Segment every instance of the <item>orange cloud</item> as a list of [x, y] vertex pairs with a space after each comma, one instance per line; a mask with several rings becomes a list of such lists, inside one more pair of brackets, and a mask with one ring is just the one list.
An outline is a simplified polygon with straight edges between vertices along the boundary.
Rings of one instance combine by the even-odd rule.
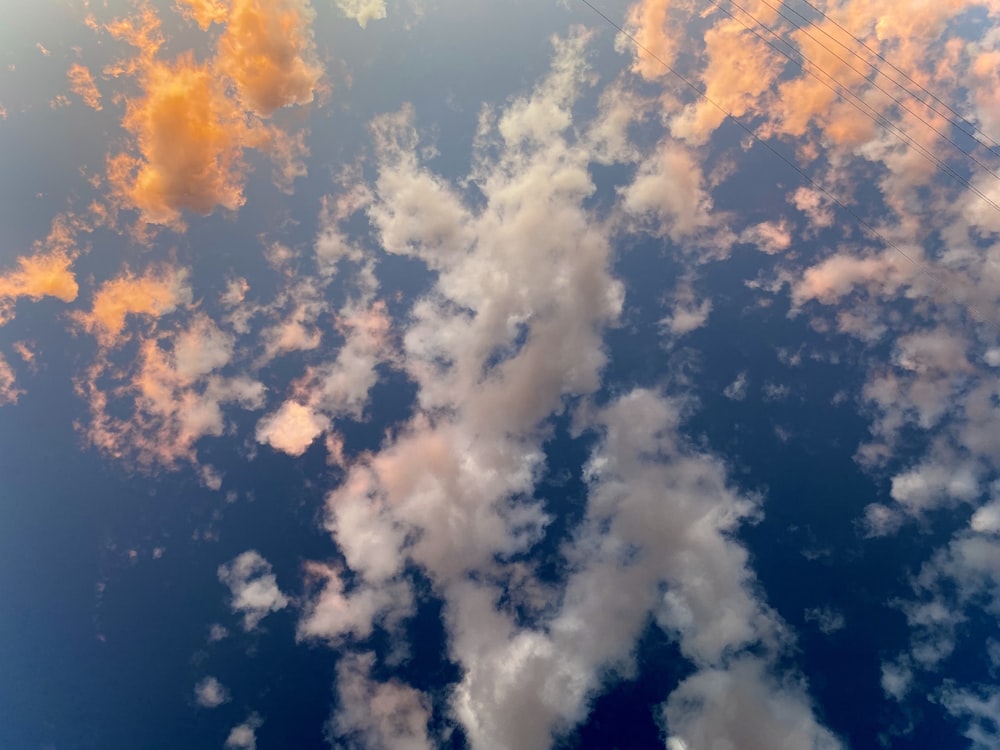
[[143, 315], [156, 318], [170, 312], [191, 300], [191, 290], [187, 283], [187, 271], [166, 266], [149, 269], [143, 276], [138, 277], [127, 271], [117, 278], [104, 283], [95, 295], [90, 313], [77, 312], [74, 317], [85, 330], [96, 336], [103, 347], [112, 346], [118, 342], [125, 327], [126, 319], [128, 315]]
[[672, 0], [645, 0], [632, 6], [628, 15], [628, 25], [631, 33], [638, 43], [633, 70], [648, 81], [669, 75], [664, 65], [672, 66], [678, 53], [683, 36], [681, 28], [675, 24], [667, 25]]
[[[233, 339], [204, 315], [198, 315], [186, 328], [173, 331], [159, 331], [139, 337], [137, 357], [121, 368], [102, 356], [76, 383], [78, 393], [88, 402], [91, 416], [89, 423], [81, 427], [92, 444], [110, 456], [132, 462], [142, 469], [175, 468], [180, 461], [197, 465], [196, 444], [203, 437], [223, 435], [226, 425], [223, 405], [233, 403], [250, 410], [263, 406], [264, 385], [245, 376], [223, 377], [217, 372], [229, 363], [233, 352]], [[208, 486], [218, 488], [221, 479], [211, 467], [200, 466], [202, 479]]]
[[62, 249], [45, 254], [40, 254], [18, 258], [18, 269], [0, 276], [0, 324], [7, 322], [13, 314], [13, 305], [18, 298], [26, 297], [36, 301], [46, 297], [54, 297], [66, 303], [76, 300], [78, 292], [78, 285], [74, 275], [70, 268], [76, 256]]
[[224, 23], [230, 11], [230, 4], [224, 0], [178, 0], [178, 7], [182, 14], [194, 20], [203, 30], [209, 28], [212, 23]]
[[245, 173], [242, 152], [250, 136], [240, 108], [225, 95], [224, 88], [209, 66], [196, 63], [192, 55], [186, 54], [172, 64], [152, 62], [145, 73], [145, 97], [129, 103], [123, 125], [136, 136], [140, 155], [118, 154], [108, 160], [108, 176], [116, 193], [129, 204], [139, 209], [147, 222], [181, 226], [181, 208], [205, 215], [219, 206], [235, 211], [244, 201], [242, 189]]
[[73, 92], [82, 98], [85, 104], [98, 111], [102, 110], [101, 95], [88, 68], [75, 62], [70, 68], [67, 75]]
[[198, 62], [190, 51], [167, 63], [157, 57], [163, 41], [155, 11], [144, 5], [137, 17], [107, 25], [108, 32], [139, 50], [138, 57], [107, 69], [112, 75], [137, 74], [144, 94], [128, 102], [122, 125], [135, 137], [135, 148], [108, 158], [107, 175], [113, 191], [123, 205], [139, 210], [143, 222], [183, 228], [182, 210], [207, 215], [219, 207], [234, 211], [243, 205], [247, 166], [242, 157], [247, 149], [265, 150], [274, 154], [278, 186], [287, 190], [292, 180], [306, 172], [302, 159], [307, 153], [302, 140], [260, 122], [280, 107], [311, 102], [323, 69], [316, 61], [311, 27], [313, 12], [304, 0], [232, 0], [183, 0], [179, 9], [205, 29], [213, 23], [225, 23], [212, 59]]
[[225, 31], [218, 42], [217, 68], [233, 81], [246, 108], [266, 117], [281, 107], [311, 102], [323, 70], [315, 59], [315, 49], [310, 25], [314, 14], [308, 3], [301, 0], [234, 0]]
[[737, 118], [758, 113], [773, 82], [781, 71], [779, 61], [767, 45], [736, 22], [724, 21], [704, 33], [705, 51], [708, 61], [702, 76], [705, 87], [705, 94], [714, 104], [701, 97], [671, 121], [672, 135], [698, 143], [704, 143], [726, 118], [726, 112]]

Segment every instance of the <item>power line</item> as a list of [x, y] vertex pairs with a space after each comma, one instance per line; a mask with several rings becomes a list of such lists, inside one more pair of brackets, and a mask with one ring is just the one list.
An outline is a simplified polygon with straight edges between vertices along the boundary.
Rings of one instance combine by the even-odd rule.
[[[934, 270], [929, 265], [914, 258], [863, 218], [852, 208], [805, 172], [798, 164], [791, 160], [758, 135], [753, 129], [743, 123], [701, 89], [689, 79], [647, 47], [619, 24], [588, 0], [579, 0], [637, 47], [659, 63], [669, 72], [681, 81], [699, 97], [705, 100], [744, 131], [757, 143], [763, 146], [789, 166], [813, 187], [820, 191], [854, 218], [860, 226], [878, 238], [886, 245], [912, 264], [918, 270], [918, 275], [925, 274], [933, 281], [944, 287], [944, 282], [936, 277]], [[965, 302], [965, 306], [986, 324], [993, 326], [971, 303]]]
[[[957, 127], [975, 140], [992, 153], [997, 154], [993, 149], [1000, 148], [1000, 144], [988, 134], [982, 131], [971, 121], [966, 118], [952, 107], [905, 72], [868, 44], [808, 0], [802, 0], [803, 3], [859, 44], [942, 106], [955, 117], [970, 128], [971, 132], [960, 127], [957, 122], [952, 121]], [[863, 59], [856, 51], [852, 50], [834, 37], [813, 21], [797, 11], [789, 5], [784, 5], [791, 11], [848, 51], [859, 59]], [[929, 104], [908, 91], [913, 97], [939, 115], [945, 116]], [[880, 74], [885, 74], [868, 60], [864, 61]], [[989, 141], [989, 145], [981, 142], [975, 135], [981, 136]], [[905, 89], [900, 83], [886, 76], [889, 80]]]
[[[796, 52], [802, 60], [796, 60], [788, 53], [761, 36], [756, 30], [735, 16], [719, 4], [718, 0], [713, 0], [712, 4], [787, 59], [800, 66], [805, 73], [818, 81], [842, 98], [846, 95], [851, 98], [843, 100], [849, 104], [901, 141], [908, 143], [926, 159], [993, 208], [1000, 213], [1000, 205], [975, 186], [947, 163], [896, 125], [818, 65], [800, 52]], [[781, 35], [760, 22], [756, 17], [739, 5], [734, 0], [730, 0], [732, 5], [746, 15], [757, 25], [787, 45], [791, 46]], [[836, 84], [836, 89], [806, 67], [803, 61], [820, 72]], [[1000, 181], [1000, 176], [959, 148], [962, 153], [969, 156]], [[921, 119], [929, 128], [933, 126]]]
[[[870, 82], [872, 86], [884, 94], [900, 107], [913, 116], [964, 155], [968, 157], [996, 179], [1000, 181], [1000, 176], [970, 152], [966, 150], [948, 134], [940, 130], [933, 124], [914, 111], [901, 100], [896, 97], [873, 80]], [[778, 8], [766, 0], [759, 0], [766, 6], [776, 12], [791, 23], [796, 29], [801, 31], [817, 44], [853, 71], [864, 78], [867, 78], [866, 74], [854, 67], [846, 60], [823, 43], [803, 27], [798, 25]], [[734, 2], [731, 3], [752, 18], [763, 28], [774, 32]], [[921, 101], [902, 86], [900, 87], [918, 101]], [[879, 72], [876, 67], [863, 60], [867, 64], [877, 73]], [[977, 144], [981, 145], [978, 140], [974, 139]], [[899, 82], [893, 81], [897, 86]]]

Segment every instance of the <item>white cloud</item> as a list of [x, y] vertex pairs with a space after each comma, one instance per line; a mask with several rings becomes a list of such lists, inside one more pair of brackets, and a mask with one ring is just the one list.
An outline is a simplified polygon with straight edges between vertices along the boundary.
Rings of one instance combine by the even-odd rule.
[[321, 590], [305, 607], [298, 626], [297, 637], [301, 639], [321, 638], [336, 642], [348, 636], [360, 639], [370, 636], [376, 622], [390, 620], [395, 623], [414, 612], [413, 594], [408, 584], [401, 581], [376, 588], [362, 585], [346, 593], [340, 570], [311, 562], [307, 567], [307, 575], [325, 582]]
[[941, 691], [938, 700], [952, 716], [967, 721], [963, 731], [964, 736], [970, 740], [972, 750], [990, 750], [1000, 745], [1000, 688], [993, 685], [986, 685], [975, 688], [962, 688], [950, 685]]
[[246, 721], [232, 728], [225, 742], [224, 746], [226, 750], [256, 750], [257, 746], [256, 730], [263, 724], [262, 719], [256, 714], [251, 714]]
[[330, 420], [322, 414], [317, 414], [313, 409], [294, 400], [290, 400], [283, 403], [277, 411], [262, 417], [257, 426], [256, 433], [257, 441], [293, 456], [301, 456], [318, 436], [330, 428]]
[[881, 686], [885, 694], [897, 701], [902, 701], [912, 688], [914, 676], [908, 660], [904, 658], [891, 662], [883, 662], [881, 666]]
[[265, 616], [272, 612], [281, 610], [288, 605], [288, 599], [279, 589], [270, 564], [256, 550], [248, 550], [217, 569], [220, 581], [229, 587], [232, 595], [230, 605], [234, 612], [243, 614], [243, 626], [245, 630], [253, 630]]
[[711, 669], [701, 671], [684, 680], [671, 696], [665, 708], [667, 729], [677, 746], [684, 748], [737, 748], [743, 750], [833, 750], [843, 745], [827, 730], [817, 723], [801, 685], [790, 681], [779, 681], [769, 674], [767, 664], [755, 657], [744, 657], [734, 661], [727, 670]]
[[229, 701], [230, 698], [228, 690], [214, 677], [208, 675], [196, 684], [194, 690], [195, 699], [198, 705], [207, 708], [215, 708]]
[[429, 750], [440, 745], [431, 740], [428, 731], [431, 705], [428, 697], [397, 680], [378, 682], [371, 677], [371, 670], [375, 660], [374, 653], [345, 655], [337, 666], [337, 687], [339, 703], [331, 719], [329, 731], [335, 746], [347, 750]]

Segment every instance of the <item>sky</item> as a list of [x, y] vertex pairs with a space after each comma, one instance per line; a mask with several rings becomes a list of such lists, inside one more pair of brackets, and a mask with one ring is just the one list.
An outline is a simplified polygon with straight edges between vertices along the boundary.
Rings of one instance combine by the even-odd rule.
[[21, 750], [159, 749], [804, 750], [1000, 747], [1000, 729], [1000, 12], [1000, 0], [511, 0], [500, 4], [454, 0], [37, 0], [7, 3], [0, 42], [0, 747]]

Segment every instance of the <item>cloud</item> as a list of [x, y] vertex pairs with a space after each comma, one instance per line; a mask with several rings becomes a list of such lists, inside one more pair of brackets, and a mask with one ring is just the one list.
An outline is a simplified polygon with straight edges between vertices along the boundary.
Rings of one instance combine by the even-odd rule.
[[775, 680], [762, 660], [752, 657], [736, 659], [726, 670], [703, 670], [685, 679], [671, 695], [664, 712], [668, 731], [676, 747], [689, 748], [732, 747], [744, 750], [794, 750], [802, 748], [817, 750], [833, 750], [843, 746], [830, 732], [817, 723], [799, 684]]
[[675, 335], [683, 335], [704, 326], [707, 321], [712, 309], [712, 300], [707, 298], [697, 301], [692, 284], [687, 281], [682, 281], [678, 286], [673, 295], [673, 308], [670, 314], [660, 321], [660, 325]]
[[16, 381], [14, 372], [4, 357], [0, 354], [0, 406], [17, 402], [20, 395], [24, 392], [16, 387]]
[[430, 701], [427, 696], [395, 679], [385, 682], [377, 682], [370, 676], [375, 660], [374, 653], [344, 655], [337, 667], [337, 687], [339, 702], [329, 724], [329, 738], [334, 746], [348, 750], [366, 750], [373, 747], [382, 750], [429, 750], [440, 745], [431, 741], [428, 731], [431, 709]]
[[19, 257], [17, 262], [18, 268], [0, 275], [0, 325], [7, 322], [13, 317], [14, 303], [20, 298], [25, 297], [35, 301], [48, 297], [53, 297], [67, 303], [72, 302], [76, 299], [79, 288], [71, 267], [75, 259], [75, 255], [62, 250], [56, 250], [51, 252]]
[[283, 403], [277, 411], [262, 418], [258, 423], [256, 430], [257, 441], [293, 456], [301, 456], [317, 437], [330, 428], [330, 420], [307, 406], [292, 400]]
[[242, 104], [249, 110], [266, 117], [282, 107], [312, 102], [315, 90], [323, 71], [316, 59], [311, 27], [314, 13], [307, 0], [232, 0], [225, 29], [218, 41], [216, 69], [234, 82]]
[[244, 204], [243, 187], [246, 170], [242, 152], [252, 139], [251, 130], [237, 101], [226, 95], [224, 81], [217, 76], [209, 64], [197, 62], [192, 54], [184, 54], [171, 63], [152, 59], [142, 70], [143, 97], [128, 100], [123, 126], [135, 139], [137, 153], [124, 152], [108, 157], [107, 177], [117, 197], [127, 206], [137, 208], [145, 222], [182, 227], [182, 208], [205, 216], [218, 207], [234, 211]]
[[829, 635], [843, 629], [846, 624], [844, 616], [841, 612], [829, 606], [805, 609], [804, 617], [807, 622], [815, 622], [820, 631], [825, 634]]
[[707, 229], [715, 223], [711, 215], [712, 201], [705, 188], [701, 167], [692, 153], [678, 143], [667, 142], [640, 164], [633, 182], [620, 190], [623, 210], [645, 226], [649, 226], [654, 234], [666, 236], [676, 242]]
[[224, 747], [228, 750], [256, 750], [257, 746], [256, 734], [256, 730], [263, 724], [263, 720], [256, 714], [251, 714], [244, 722], [232, 728], [225, 742]]
[[913, 672], [907, 659], [901, 659], [894, 662], [883, 662], [881, 666], [881, 686], [885, 694], [897, 701], [902, 701], [909, 692], [913, 686]]
[[90, 313], [77, 311], [73, 317], [83, 329], [96, 336], [100, 345], [105, 348], [117, 345], [127, 338], [123, 334], [128, 316], [140, 315], [157, 318], [191, 302], [191, 291], [186, 270], [167, 265], [150, 266], [140, 277], [126, 269], [117, 277], [102, 284], [94, 295]]
[[315, 58], [311, 27], [313, 11], [305, 0], [234, 0], [230, 3], [210, 0], [186, 0], [180, 8], [205, 29], [213, 23], [225, 23], [212, 58], [200, 61], [189, 51], [169, 61], [158, 58], [163, 41], [156, 12], [144, 5], [135, 18], [126, 18], [107, 26], [110, 33], [137, 48], [137, 57], [108, 70], [111, 75], [138, 76], [143, 95], [128, 99], [122, 126], [134, 137], [132, 148], [108, 157], [107, 179], [121, 204], [139, 211], [143, 222], [183, 229], [183, 209], [205, 216], [218, 208], [235, 211], [245, 203], [243, 189], [248, 168], [243, 155], [248, 148], [272, 152], [278, 166], [279, 185], [288, 191], [292, 180], [304, 172], [302, 158], [307, 152], [302, 139], [261, 121], [282, 107], [311, 102], [323, 71]]
[[736, 401], [742, 401], [747, 397], [749, 382], [746, 371], [741, 371], [737, 376], [734, 381], [725, 387], [722, 394], [727, 398]]
[[966, 721], [963, 731], [964, 736], [971, 741], [971, 750], [988, 750], [996, 747], [1000, 739], [1000, 688], [989, 685], [984, 685], [973, 688], [961, 688], [950, 684], [941, 693], [938, 700], [951, 716]]
[[386, 18], [386, 0], [336, 0], [337, 6], [346, 17], [357, 21], [361, 28], [365, 28], [370, 20], [380, 20]]
[[227, 689], [214, 677], [209, 676], [204, 678], [196, 684], [194, 691], [196, 703], [200, 706], [206, 708], [215, 708], [229, 701], [230, 697]]
[[[265, 386], [245, 375], [224, 376], [218, 371], [228, 365], [233, 354], [234, 338], [220, 329], [206, 315], [199, 313], [184, 327], [140, 334], [136, 359], [123, 367], [117, 367], [110, 359], [100, 356], [84, 377], [78, 378], [77, 387], [90, 406], [91, 420], [84, 428], [89, 440], [102, 451], [119, 459], [134, 460], [140, 468], [151, 470], [158, 467], [173, 469], [181, 460], [198, 466], [195, 444], [205, 436], [222, 436], [226, 423], [223, 405], [236, 404], [245, 409], [258, 409], [263, 406]], [[123, 320], [122, 302], [137, 299], [144, 305], [156, 299], [140, 295], [146, 284], [127, 284], [116, 292], [109, 316], [115, 321]], [[211, 467], [199, 466], [203, 483], [217, 489], [221, 484], [221, 476]]]
[[308, 578], [324, 582], [321, 591], [310, 600], [303, 613], [298, 626], [297, 635], [299, 639], [321, 638], [336, 643], [348, 637], [363, 639], [370, 636], [376, 622], [390, 622], [397, 624], [402, 618], [413, 614], [415, 601], [410, 586], [401, 581], [382, 587], [355, 586], [350, 592], [345, 591], [341, 570], [317, 563], [309, 563], [306, 567]]
[[249, 631], [255, 629], [262, 619], [272, 612], [279, 611], [287, 606], [289, 601], [279, 589], [270, 564], [256, 550], [248, 550], [217, 569], [219, 581], [228, 586], [232, 595], [230, 605], [233, 611], [243, 615], [243, 629]]
[[97, 111], [102, 109], [100, 92], [94, 82], [93, 77], [89, 69], [78, 63], [74, 63], [69, 69], [67, 75], [71, 86], [71, 90], [81, 98], [86, 105]]

